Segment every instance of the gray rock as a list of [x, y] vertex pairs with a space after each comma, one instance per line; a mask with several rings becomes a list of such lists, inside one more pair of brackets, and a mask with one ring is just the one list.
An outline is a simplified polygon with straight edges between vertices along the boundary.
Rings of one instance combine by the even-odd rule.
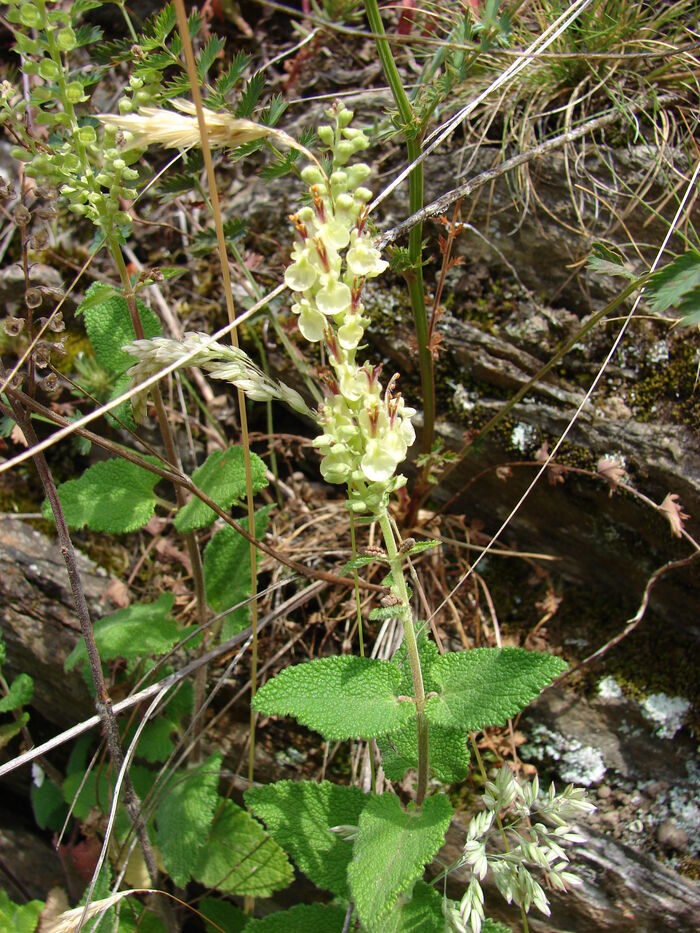
[[657, 840], [661, 846], [667, 849], [682, 852], [688, 847], [689, 839], [688, 834], [672, 819], [667, 819], [657, 828], [656, 835]]

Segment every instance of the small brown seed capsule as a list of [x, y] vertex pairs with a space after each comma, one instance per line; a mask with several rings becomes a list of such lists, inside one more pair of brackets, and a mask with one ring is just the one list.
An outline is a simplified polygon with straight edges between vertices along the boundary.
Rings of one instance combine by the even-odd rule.
[[13, 214], [13, 218], [18, 227], [23, 228], [27, 226], [31, 221], [31, 213], [23, 204], [19, 204], [14, 209]]
[[28, 308], [35, 309], [41, 306], [43, 299], [40, 289], [33, 287], [31, 287], [26, 290], [25, 297], [25, 303]]
[[21, 332], [25, 323], [24, 319], [13, 317], [6, 317], [3, 323], [4, 329], [6, 334], [11, 337], [18, 336]]

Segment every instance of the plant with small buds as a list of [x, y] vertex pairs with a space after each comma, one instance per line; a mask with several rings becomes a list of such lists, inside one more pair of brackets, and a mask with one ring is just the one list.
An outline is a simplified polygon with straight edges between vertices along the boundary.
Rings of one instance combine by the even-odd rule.
[[[391, 494], [406, 481], [398, 471], [415, 437], [411, 419], [415, 412], [396, 389], [398, 374], [381, 387], [381, 366], [360, 359], [367, 319], [362, 299], [363, 285], [387, 268], [368, 231], [369, 165], [349, 161], [369, 144], [363, 132], [351, 127], [352, 113], [339, 103], [326, 113], [332, 122], [317, 129], [330, 165], [328, 173], [315, 162], [300, 173], [309, 188], [309, 201], [291, 216], [296, 238], [284, 281], [294, 295], [292, 306], [302, 337], [323, 347], [329, 365], [322, 373], [325, 398], [313, 413], [296, 392], [263, 374], [241, 350], [222, 347], [203, 334], [190, 334], [181, 342], [161, 338], [133, 343], [125, 349], [139, 361], [129, 372], [135, 386], [167, 367], [200, 366], [216, 378], [227, 379], [253, 399], [281, 400], [315, 420], [321, 432], [313, 442], [321, 457], [321, 473], [328, 482], [346, 485], [349, 515], [378, 524], [385, 544], [354, 557], [343, 570], [354, 570], [374, 560], [387, 566], [386, 592], [371, 619], [398, 618], [405, 636], [399, 654], [388, 662], [357, 655], [323, 658], [283, 669], [256, 693], [252, 706], [263, 715], [290, 715], [331, 742], [358, 738], [377, 742], [386, 776], [397, 783], [416, 771], [415, 802], [405, 810], [395, 795], [362, 794], [358, 789], [311, 782], [282, 782], [246, 791], [246, 804], [314, 882], [352, 906], [364, 929], [382, 931], [385, 921], [401, 916], [408, 924], [426, 908], [436, 929], [478, 927], [485, 916], [479, 879], [489, 868], [511, 901], [547, 906], [529, 868], [553, 853], [543, 869], [560, 883], [569, 884], [561, 842], [568, 832], [524, 827], [527, 816], [543, 806], [536, 793], [500, 776], [486, 791], [488, 811], [473, 821], [461, 865], [474, 865], [467, 899], [459, 906], [447, 901], [419, 877], [441, 846], [453, 812], [445, 794], [431, 794], [431, 781], [450, 783], [465, 778], [468, 768], [467, 733], [503, 723], [514, 715], [566, 666], [558, 658], [514, 648], [439, 653], [436, 645], [416, 629], [404, 568], [411, 555], [438, 542], [401, 541], [388, 509]], [[514, 846], [500, 858], [484, 845], [498, 813], [507, 809], [514, 815], [507, 829]], [[547, 805], [550, 817], [564, 819], [565, 807], [557, 797]], [[296, 813], [295, 830], [283, 814]]]

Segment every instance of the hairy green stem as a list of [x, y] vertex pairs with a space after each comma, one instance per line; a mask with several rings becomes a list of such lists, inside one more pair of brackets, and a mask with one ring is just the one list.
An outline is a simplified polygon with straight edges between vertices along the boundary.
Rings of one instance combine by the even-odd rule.
[[[422, 267], [422, 224], [417, 224], [410, 230], [408, 253], [411, 266], [406, 275], [418, 347], [424, 418], [422, 438], [422, 451], [427, 454], [431, 451], [434, 438], [435, 401], [433, 363], [429, 340]], [[411, 164], [421, 155], [422, 131], [403, 86], [384, 28], [376, 0], [365, 0], [365, 8], [371, 30], [374, 34], [379, 57], [402, 122], [408, 160]], [[421, 210], [423, 203], [423, 165], [421, 161], [409, 174], [409, 209], [411, 214]]]
[[400, 614], [404, 630], [404, 636], [411, 672], [416, 710], [417, 741], [418, 753], [418, 779], [416, 801], [420, 808], [427, 790], [429, 762], [428, 733], [428, 725], [424, 710], [425, 704], [425, 692], [415, 630], [410, 610], [408, 591], [403, 573], [402, 558], [397, 548], [396, 541], [389, 516], [385, 511], [378, 519], [385, 543], [392, 579], [392, 591], [401, 601], [403, 610]]

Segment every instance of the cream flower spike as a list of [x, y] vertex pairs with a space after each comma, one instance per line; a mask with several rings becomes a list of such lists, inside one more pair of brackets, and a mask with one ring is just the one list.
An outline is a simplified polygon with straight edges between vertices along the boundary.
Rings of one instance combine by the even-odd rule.
[[[168, 148], [188, 148], [201, 145], [201, 138], [195, 105], [189, 100], [176, 99], [171, 102], [178, 112], [154, 107], [142, 107], [138, 113], [121, 115], [111, 114], [99, 114], [98, 118], [106, 125], [130, 134], [129, 148], [145, 148], [152, 145], [159, 145]], [[300, 151], [318, 165], [318, 161], [311, 152], [283, 131], [234, 116], [226, 112], [218, 112], [202, 107], [209, 143], [212, 148], [235, 147], [262, 138], [271, 138], [277, 143]]]

